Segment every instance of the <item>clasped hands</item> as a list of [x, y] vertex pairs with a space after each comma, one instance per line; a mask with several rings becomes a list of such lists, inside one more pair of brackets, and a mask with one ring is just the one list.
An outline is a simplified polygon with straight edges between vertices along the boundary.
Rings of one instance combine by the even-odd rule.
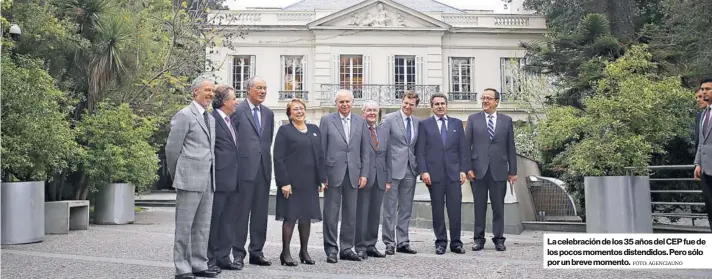
[[[292, 193], [292, 189], [291, 185], [287, 185], [280, 187], [280, 188], [285, 198], [288, 199], [289, 197]], [[326, 184], [325, 183], [321, 183], [321, 184], [319, 187], [319, 192], [321, 192], [326, 188]]]
[[[460, 172], [460, 184], [464, 184], [465, 180], [469, 179], [469, 180], [473, 181], [477, 178], [474, 172], [474, 170], [469, 170], [466, 176], [464, 172]], [[428, 172], [424, 172], [421, 176], [421, 180], [429, 187], [432, 183], [430, 176]], [[507, 179], [511, 185], [515, 183], [517, 179], [517, 175], [508, 175]]]

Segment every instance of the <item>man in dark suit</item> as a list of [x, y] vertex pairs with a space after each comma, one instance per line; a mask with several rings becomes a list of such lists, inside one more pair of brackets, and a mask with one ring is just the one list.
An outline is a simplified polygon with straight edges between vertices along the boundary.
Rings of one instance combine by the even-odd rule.
[[466, 137], [471, 158], [471, 167], [468, 174], [471, 184], [475, 209], [475, 226], [473, 251], [483, 250], [485, 239], [486, 213], [489, 194], [493, 214], [492, 229], [494, 236], [492, 240], [497, 251], [506, 251], [505, 240], [503, 236], [504, 224], [504, 200], [508, 181], [512, 186], [517, 178], [517, 158], [514, 140], [513, 123], [511, 117], [496, 111], [500, 98], [500, 94], [497, 90], [489, 88], [484, 90], [481, 100], [483, 112], [473, 114], [469, 116], [466, 131]]
[[435, 242], [436, 254], [444, 254], [448, 243], [447, 232], [445, 225], [444, 207], [447, 206], [450, 231], [450, 251], [460, 254], [466, 253], [460, 238], [461, 230], [461, 206], [462, 200], [461, 185], [466, 181], [466, 173], [469, 169], [469, 164], [467, 148], [462, 120], [447, 116], [447, 97], [443, 94], [437, 93], [432, 95], [430, 105], [434, 116], [423, 120], [419, 126], [419, 138], [416, 145], [416, 156], [418, 163], [418, 169], [422, 180], [427, 186], [430, 193], [433, 221], [433, 228], [436, 238]]
[[208, 250], [208, 264], [216, 270], [223, 269], [235, 270], [239, 268], [236, 263], [231, 262], [229, 257], [231, 248], [234, 243], [235, 215], [238, 211], [239, 202], [238, 197], [237, 148], [237, 140], [234, 127], [229, 117], [234, 113], [237, 103], [234, 88], [226, 85], [220, 85], [216, 90], [213, 102], [213, 109], [211, 113], [216, 120], [215, 139], [215, 178], [216, 190], [214, 196]]
[[173, 187], [177, 190], [175, 212], [174, 262], [176, 270], [175, 279], [191, 279], [197, 277], [216, 277], [219, 271], [209, 268], [207, 256], [213, 198], [215, 189], [214, 175], [215, 120], [206, 110], [214, 96], [214, 81], [207, 77], [202, 76], [195, 79], [192, 84], [192, 91], [193, 101], [175, 114], [171, 121], [171, 127], [165, 147], [166, 160], [169, 172], [173, 181]]
[[370, 146], [363, 152], [368, 152], [370, 159], [369, 174], [367, 180], [367, 185], [362, 189], [358, 191], [358, 195], [355, 250], [361, 259], [367, 259], [368, 256], [381, 258], [387, 256], [378, 250], [375, 246], [377, 242], [381, 215], [381, 207], [385, 192], [389, 191], [391, 187], [390, 179], [391, 177], [391, 163], [390, 152], [388, 152], [389, 136], [384, 130], [382, 126], [377, 125], [379, 110], [378, 102], [372, 101], [366, 101], [362, 107], [363, 116], [366, 120], [370, 136]]
[[[361, 259], [353, 249], [355, 242], [357, 200], [358, 190], [366, 186], [369, 173], [370, 159], [369, 154], [366, 149], [370, 147], [369, 142], [370, 138], [365, 119], [361, 116], [351, 113], [354, 96], [349, 90], [341, 90], [336, 93], [335, 102], [339, 111], [321, 117], [320, 126], [322, 145], [325, 151], [325, 166], [327, 181], [324, 196], [323, 219], [324, 248], [328, 263], [337, 263], [337, 252], [341, 260], [360, 261]], [[340, 208], [341, 210], [341, 223], [338, 238], [337, 233]]]
[[708, 104], [703, 93], [701, 89], [698, 89], [695, 95], [696, 100], [698, 104], [698, 109], [699, 107], [700, 111], [696, 113], [695, 123], [694, 130], [694, 136], [695, 148], [697, 148], [699, 141], [699, 136], [700, 122], [701, 116], [702, 116], [705, 109], [707, 108]]
[[244, 266], [245, 246], [249, 222], [250, 241], [249, 246], [249, 263], [262, 266], [268, 266], [272, 263], [266, 259], [263, 253], [263, 249], [266, 239], [269, 195], [272, 173], [272, 162], [271, 147], [274, 134], [274, 113], [262, 104], [265, 99], [267, 87], [266, 83], [261, 77], [252, 77], [244, 84], [248, 91], [246, 100], [238, 105], [232, 119], [236, 129], [238, 148], [238, 167], [240, 191], [236, 225], [236, 238], [233, 250], [234, 261], [240, 270]]

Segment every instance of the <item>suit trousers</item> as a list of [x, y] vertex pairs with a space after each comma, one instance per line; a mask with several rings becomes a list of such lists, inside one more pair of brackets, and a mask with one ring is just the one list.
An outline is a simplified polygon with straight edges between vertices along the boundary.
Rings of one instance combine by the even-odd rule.
[[232, 252], [235, 258], [244, 258], [246, 255], [245, 245], [249, 228], [250, 243], [248, 249], [250, 256], [264, 256], [262, 252], [265, 244], [267, 231], [268, 217], [269, 193], [270, 183], [268, 179], [262, 163], [259, 161], [258, 174], [254, 180], [246, 181], [239, 181], [240, 191], [238, 195], [239, 204], [236, 214], [235, 241]]
[[384, 194], [383, 206], [382, 240], [386, 246], [395, 246], [400, 247], [409, 244], [409, 238], [408, 234], [416, 183], [416, 175], [410, 171], [410, 165], [406, 170], [404, 178], [399, 180], [394, 179], [390, 190]]
[[207, 255], [213, 198], [213, 193], [211, 189], [202, 192], [188, 191], [178, 189], [176, 197], [175, 231], [174, 250], [174, 261], [177, 275], [202, 271], [208, 269], [207, 263], [208, 259]]
[[475, 215], [474, 240], [480, 242], [485, 242], [486, 217], [488, 200], [488, 195], [491, 203], [492, 213], [492, 231], [494, 235], [493, 242], [504, 241], [503, 233], [504, 227], [504, 200], [506, 193], [507, 181], [495, 181], [492, 176], [489, 169], [482, 177], [478, 176], [474, 182], [471, 181], [474, 204]]
[[210, 235], [208, 247], [208, 254], [209, 264], [213, 265], [217, 264], [226, 265], [231, 262], [229, 257], [231, 248], [235, 244], [235, 240], [236, 218], [238, 211], [239, 200], [238, 191], [235, 190], [231, 191], [225, 191], [215, 192], [213, 202]]
[[357, 219], [356, 228], [356, 236], [355, 251], [366, 251], [368, 248], [375, 247], [377, 241], [381, 215], [381, 207], [385, 191], [378, 186], [376, 182], [371, 187], [362, 189], [358, 191]]
[[702, 192], [705, 205], [705, 209], [708, 217], [708, 220], [712, 220], [712, 176], [706, 174], [703, 170], [701, 177], [701, 181], [700, 185]]
[[[349, 172], [347, 169], [342, 185], [333, 185], [329, 184], [324, 194], [323, 222], [324, 250], [327, 255], [350, 250], [355, 245], [356, 221], [356, 216], [358, 192], [359, 189], [352, 187], [349, 177]], [[339, 221], [339, 212], [341, 208], [341, 224], [337, 243], [337, 229]]]
[[463, 244], [460, 239], [461, 231], [461, 212], [462, 198], [461, 185], [459, 181], [454, 182], [447, 180], [431, 184], [429, 188], [431, 202], [433, 229], [436, 237], [435, 246], [446, 246], [448, 243], [447, 232], [445, 224], [445, 207], [447, 207], [447, 213], [449, 221], [450, 235], [450, 248], [463, 246]]

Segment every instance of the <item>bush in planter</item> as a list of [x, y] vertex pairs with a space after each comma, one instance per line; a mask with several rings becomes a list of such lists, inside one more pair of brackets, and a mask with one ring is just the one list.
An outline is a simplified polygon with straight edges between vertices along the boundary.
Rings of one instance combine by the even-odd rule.
[[132, 109], [125, 103], [113, 107], [109, 104], [103, 103], [91, 114], [86, 116], [77, 126], [77, 131], [80, 141], [84, 143], [86, 154], [83, 165], [90, 191], [95, 191], [100, 187], [112, 183], [131, 183], [140, 192], [148, 190], [157, 179], [157, 171], [159, 167], [159, 161], [157, 155], [157, 148], [150, 144], [149, 140], [158, 127], [154, 119], [141, 117], [133, 113]]
[[75, 141], [75, 135], [70, 126], [69, 116], [72, 106], [69, 96], [57, 88], [54, 83], [54, 79], [45, 71], [41, 60], [33, 60], [17, 55], [11, 60], [7, 55], [3, 55], [2, 64], [2, 147], [1, 151], [2, 163], [2, 182], [29, 181], [45, 181], [54, 173], [67, 168], [71, 160], [81, 151]]

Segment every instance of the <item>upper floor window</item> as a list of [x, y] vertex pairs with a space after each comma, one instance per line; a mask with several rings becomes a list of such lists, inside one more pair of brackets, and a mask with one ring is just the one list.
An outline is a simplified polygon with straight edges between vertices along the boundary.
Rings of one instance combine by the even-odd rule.
[[514, 58], [504, 57], [500, 59], [500, 67], [501, 87], [500, 91], [502, 100], [506, 100], [507, 94], [515, 94], [521, 91], [521, 80], [523, 72], [524, 59], [520, 58]]
[[362, 98], [362, 91], [364, 79], [364, 70], [363, 55], [340, 55], [339, 64], [339, 82], [340, 88], [351, 90], [355, 98]]
[[473, 73], [474, 65], [474, 57], [451, 57], [449, 60], [450, 84], [450, 98], [453, 100], [474, 100], [474, 77]]
[[279, 97], [281, 100], [295, 98], [308, 99], [305, 81], [305, 74], [306, 62], [303, 56], [281, 56], [282, 74], [283, 79]]
[[228, 64], [231, 71], [230, 77], [231, 81], [230, 82], [235, 89], [237, 98], [245, 98], [246, 96], [247, 90], [245, 82], [251, 77], [255, 75], [255, 55], [240, 55], [238, 56], [233, 56], [232, 62]]

